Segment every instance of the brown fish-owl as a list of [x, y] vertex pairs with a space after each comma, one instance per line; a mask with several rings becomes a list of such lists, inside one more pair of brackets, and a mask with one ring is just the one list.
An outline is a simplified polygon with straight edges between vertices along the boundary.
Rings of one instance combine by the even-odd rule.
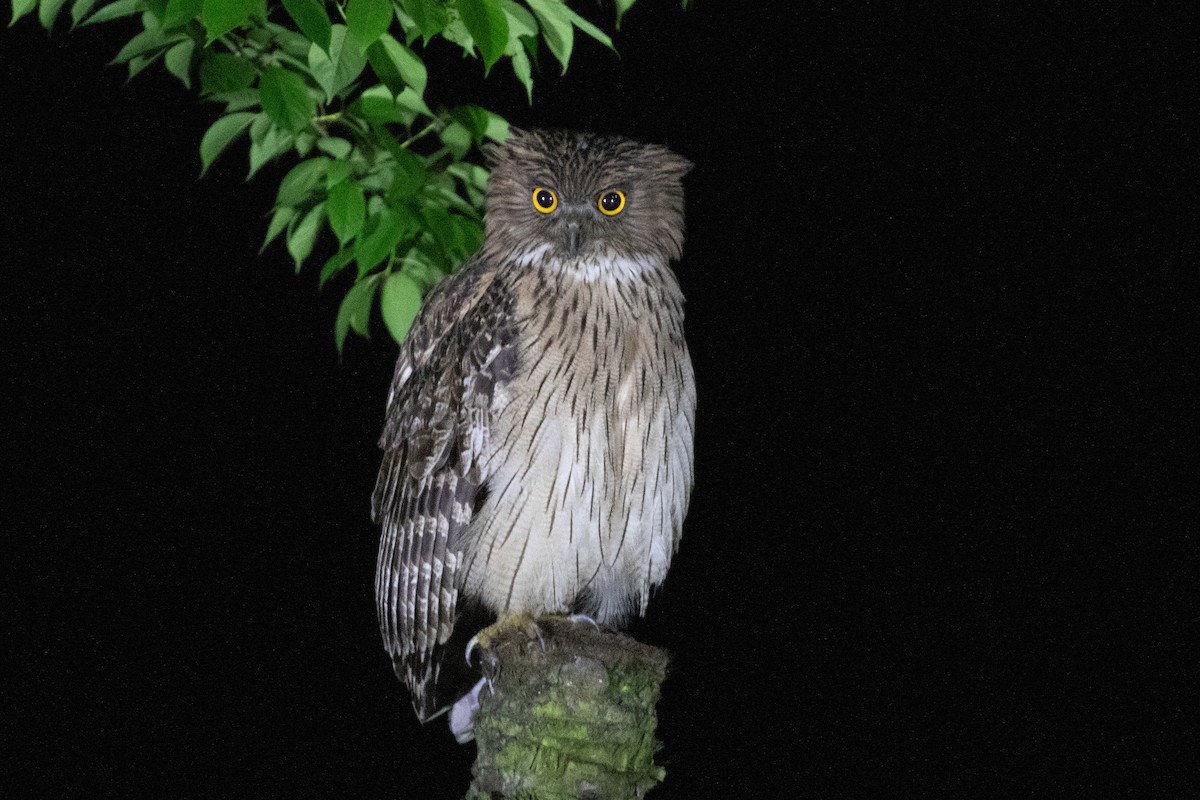
[[684, 232], [682, 179], [692, 164], [661, 146], [581, 133], [513, 130], [505, 143], [491, 147], [485, 242], [476, 257], [432, 291], [401, 349], [388, 399], [381, 449], [385, 452], [373, 499], [374, 516], [383, 525], [376, 572], [377, 609], [384, 643], [422, 721], [435, 715], [440, 705], [435, 690], [442, 654], [464, 600], [474, 600], [503, 620], [518, 615], [581, 613], [613, 626], [645, 610], [651, 590], [663, 580], [679, 541], [692, 485], [695, 383], [683, 329], [683, 296], [668, 262], [680, 258]]

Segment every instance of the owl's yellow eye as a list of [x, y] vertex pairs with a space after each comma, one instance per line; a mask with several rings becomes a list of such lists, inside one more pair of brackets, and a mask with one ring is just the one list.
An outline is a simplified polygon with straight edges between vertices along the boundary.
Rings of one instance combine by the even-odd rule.
[[615, 215], [621, 212], [625, 205], [625, 196], [620, 190], [610, 190], [601, 194], [598, 203], [599, 210], [606, 215], [611, 216]]
[[555, 210], [558, 204], [558, 200], [556, 194], [551, 190], [541, 187], [533, 189], [532, 198], [534, 207], [539, 211], [547, 214]]

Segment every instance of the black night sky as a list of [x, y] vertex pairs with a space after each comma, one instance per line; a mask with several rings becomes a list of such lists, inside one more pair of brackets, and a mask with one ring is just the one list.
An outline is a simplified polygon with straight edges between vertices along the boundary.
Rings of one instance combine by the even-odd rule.
[[[1195, 757], [1195, 692], [1170, 679], [1196, 615], [1195, 570], [1167, 554], [1179, 531], [1195, 534], [1194, 491], [1172, 453], [1196, 433], [1194, 345], [1197, 227], [1195, 96], [1181, 88], [1196, 56], [1183, 51], [1185, 22], [1155, 3], [1068, 18], [991, 4], [968, 15], [826, 4], [774, 17], [750, 4], [641, 1], [616, 37], [620, 58], [580, 38], [569, 74], [542, 73], [531, 109], [505, 64], [491, 81], [444, 42], [429, 51], [431, 102], [480, 102], [521, 126], [589, 129], [667, 144], [698, 165], [686, 180], [689, 232], [680, 274], [699, 389], [696, 487], [680, 553], [635, 636], [670, 650], [674, 665], [659, 708], [666, 781], [651, 797], [1022, 796], [1171, 787]], [[280, 243], [256, 255], [284, 163], [245, 183], [244, 142], [199, 180], [198, 139], [220, 110], [198, 102], [157, 65], [126, 86], [124, 68], [105, 67], [130, 31], [113, 25], [47, 35], [30, 19], [0, 34], [3, 280], [5, 471], [6, 748], [24, 766], [13, 776], [34, 796], [458, 798], [467, 787], [474, 746], [458, 747], [440, 722], [421, 729], [379, 643], [372, 596], [377, 533], [367, 513], [394, 347], [379, 324], [371, 343], [353, 337], [339, 364], [331, 331], [343, 283], [318, 293], [315, 268], [296, 275]]]

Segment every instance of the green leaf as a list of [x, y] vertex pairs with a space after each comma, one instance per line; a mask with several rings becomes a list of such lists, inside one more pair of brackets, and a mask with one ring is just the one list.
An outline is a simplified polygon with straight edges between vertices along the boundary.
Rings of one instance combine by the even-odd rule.
[[458, 0], [457, 6], [461, 19], [474, 41], [484, 62], [486, 74], [497, 60], [504, 54], [508, 40], [508, 22], [499, 0]]
[[257, 142], [262, 140], [273, 128], [273, 124], [270, 118], [264, 113], [256, 116], [250, 128], [250, 136], [252, 141]]
[[419, 96], [408, 86], [398, 95], [394, 97], [388, 87], [382, 84], [365, 90], [357, 103], [357, 110], [369, 121], [382, 123], [399, 122], [408, 125], [412, 123], [418, 113], [432, 117], [433, 113]]
[[429, 246], [428, 240], [417, 242], [402, 258], [403, 271], [418, 284], [423, 293], [427, 292], [445, 278], [448, 273], [447, 269], [450, 265], [445, 263], [439, 254], [433, 254], [426, 252]]
[[155, 21], [153, 25], [143, 14], [143, 23], [146, 28], [157, 27], [161, 27], [161, 21], [165, 13], [166, 7], [168, 0], [141, 0], [141, 6]]
[[487, 187], [488, 171], [482, 167], [468, 162], [457, 162], [446, 167], [447, 173], [461, 180], [465, 186], [477, 192], [485, 192]]
[[273, 22], [268, 19], [264, 24], [253, 26], [247, 30], [247, 37], [254, 41], [265, 49], [278, 51], [281, 56], [289, 56], [302, 64], [306, 58], [308, 51], [312, 43], [304, 34], [283, 25]]
[[82, 21], [92, 10], [95, 6], [98, 0], [75, 0], [71, 7], [72, 27], [78, 26]]
[[128, 79], [131, 80], [137, 75], [161, 56], [163, 52], [161, 48], [149, 54], [136, 56], [130, 59], [127, 65], [128, 71]]
[[84, 21], [81, 25], [89, 25], [113, 20], [139, 13], [142, 9], [138, 0], [118, 0], [102, 7]]
[[[62, 8], [65, 4], [67, 0], [42, 0], [39, 9], [39, 20], [42, 25], [47, 31], [51, 30]], [[14, 1], [14, 20], [16, 16], [15, 0]]]
[[305, 203], [318, 185], [322, 184], [331, 160], [322, 156], [303, 161], [293, 167], [281, 181], [276, 200], [276, 206], [299, 206]]
[[405, 273], [414, 279], [426, 292], [435, 286], [451, 271], [454, 265], [446, 259], [440, 249], [435, 247], [431, 237], [424, 237], [415, 244], [405, 255], [402, 262]]
[[532, 104], [533, 81], [532, 80], [532, 69], [528, 56], [523, 49], [512, 54], [511, 58], [511, 62], [514, 74], [526, 89], [528, 102]]
[[412, 50], [399, 42], [388, 33], [384, 33], [367, 51], [367, 56], [376, 73], [393, 94], [400, 94], [406, 86], [411, 87], [418, 96], [423, 96], [427, 81], [427, 73], [424, 63]]
[[414, 112], [430, 117], [435, 117], [434, 113], [428, 107], [421, 96], [416, 93], [411, 87], [406, 87], [400, 94], [396, 96], [396, 103], [401, 106]]
[[374, 295], [380, 283], [380, 275], [375, 275], [358, 282], [350, 289], [340, 305], [335, 322], [335, 341], [340, 358], [348, 331], [352, 328], [364, 338], [369, 338], [369, 321]]
[[473, 143], [480, 144], [491, 126], [493, 118], [500, 120], [504, 127], [502, 132], [505, 136], [507, 132], [507, 122], [481, 107], [469, 104], [465, 104], [454, 108], [451, 112], [452, 118], [462, 124], [470, 133]]
[[476, 50], [473, 38], [463, 22], [460, 15], [454, 15], [448, 19], [447, 24], [441, 32], [442, 37], [462, 48], [464, 57], [474, 56]]
[[400, 27], [403, 32], [405, 41], [410, 45], [421, 37], [421, 31], [411, 17], [400, 7], [394, 2], [393, 7], [394, 13]]
[[401, 0], [401, 5], [419, 28], [427, 45], [432, 38], [442, 32], [448, 23], [448, 16], [445, 6], [437, 0]]
[[565, 4], [559, 0], [526, 0], [540, 23], [543, 35], [551, 51], [562, 65], [565, 75], [573, 47], [573, 25]]
[[164, 57], [164, 63], [169, 72], [174, 75], [189, 89], [191, 88], [191, 80], [190, 71], [195, 45], [194, 39], [186, 39], [167, 50]]
[[324, 203], [318, 203], [306, 213], [300, 221], [289, 226], [287, 237], [287, 249], [295, 261], [295, 270], [299, 271], [304, 260], [308, 258], [311, 253], [324, 216]]
[[260, 97], [257, 89], [243, 88], [237, 90], [208, 94], [206, 98], [218, 103], [224, 104], [226, 113], [253, 109], [257, 109], [260, 105]]
[[501, 6], [507, 19], [509, 34], [507, 45], [506, 54], [510, 55], [520, 48], [520, 38], [525, 37], [536, 37], [538, 30], [538, 25], [535, 17], [527, 10], [513, 0], [501, 0]]
[[610, 37], [589, 21], [584, 18], [568, 7], [564, 3], [563, 6], [566, 14], [573, 24], [585, 33], [603, 44], [610, 49], [615, 50]]
[[[461, 214], [472, 215], [478, 215], [478, 210], [461, 197], [455, 190], [453, 181], [449, 180], [444, 183], [440, 181], [435, 184], [431, 182], [429, 190], [432, 195], [438, 198], [441, 203], [447, 207], [458, 210]], [[438, 174], [439, 179], [446, 173]]]
[[363, 236], [359, 236], [354, 248], [360, 277], [392, 255], [396, 247], [413, 229], [412, 221], [408, 217], [403, 217], [390, 208], [384, 206], [379, 213], [371, 217], [375, 222], [372, 228]]
[[[371, 131], [377, 142], [395, 158], [400, 158], [413, 155], [406, 148], [402, 147], [400, 141], [383, 125], [373, 125]], [[377, 87], [367, 91], [387, 92], [386, 87]], [[382, 176], [384, 171], [377, 171], [365, 177]], [[381, 188], [386, 189], [387, 180]]]
[[263, 0], [202, 0], [201, 19], [207, 33], [207, 42], [210, 43], [226, 33], [244, 24], [255, 13], [263, 14]]
[[251, 127], [251, 144], [249, 152], [249, 169], [247, 180], [254, 176], [264, 164], [288, 151], [293, 144], [294, 138], [291, 133], [273, 124], [264, 113], [260, 118], [264, 124], [264, 130], [256, 135], [256, 129], [258, 121]]
[[279, 127], [285, 130], [295, 132], [307, 127], [315, 113], [315, 103], [304, 80], [298, 74], [279, 67], [270, 67], [263, 71], [259, 86], [263, 109]]
[[421, 209], [421, 214], [427, 228], [446, 255], [451, 257], [460, 249], [461, 243], [457, 241], [457, 230], [451, 221], [449, 212], [435, 201], [425, 203]]
[[331, 188], [342, 182], [347, 180], [352, 174], [354, 167], [349, 161], [343, 160], [334, 160], [329, 163], [326, 172], [326, 187]]
[[298, 212], [297, 208], [289, 207], [282, 207], [275, 209], [265, 237], [259, 249], [260, 255], [272, 241], [286, 228], [290, 225], [295, 218]]
[[617, 30], [620, 30], [621, 21], [626, 12], [634, 5], [635, 0], [615, 0], [616, 14], [615, 26]]
[[203, 0], [168, 0], [162, 23], [164, 29], [175, 27], [186, 23], [201, 14]]
[[349, 157], [353, 150], [353, 144], [345, 139], [338, 137], [322, 137], [317, 142], [318, 149], [337, 159], [345, 159]]
[[389, 89], [384, 84], [365, 90], [355, 105], [357, 112], [370, 122], [382, 123], [397, 122], [409, 124], [416, 115], [400, 107]]
[[526, 50], [525, 40], [533, 41], [535, 48], [538, 29], [537, 20], [529, 11], [512, 0], [501, 0], [501, 5], [507, 20], [509, 33], [505, 53], [510, 57], [514, 73], [526, 90], [528, 101], [532, 103], [533, 82], [530, 58]]
[[424, 62], [412, 50], [396, 41], [393, 37], [385, 34], [380, 41], [387, 52], [390, 59], [397, 67], [404, 81], [418, 95], [423, 97], [427, 83], [427, 72]]
[[301, 158], [306, 158], [315, 145], [317, 138], [315, 134], [309, 131], [301, 131], [295, 135], [294, 148]]
[[323, 0], [283, 0], [283, 6], [302, 32], [319, 48], [328, 53], [330, 47], [332, 27]]
[[319, 278], [319, 284], [318, 288], [321, 289], [330, 278], [337, 274], [354, 259], [354, 248], [350, 247], [346, 247], [328, 259], [322, 268]]
[[494, 113], [489, 111], [486, 125], [483, 136], [496, 142], [503, 142], [507, 140], [510, 126], [507, 120], [500, 116]]
[[369, 284], [369, 294], [366, 303], [366, 307], [361, 314], [356, 310], [350, 315], [349, 324], [351, 329], [363, 337], [369, 339], [369, 324], [371, 308], [371, 303], [374, 294], [381, 281], [382, 276], [376, 275], [363, 282]]
[[200, 152], [202, 163], [202, 176], [216, 159], [228, 146], [235, 139], [246, 129], [257, 115], [251, 112], [236, 112], [220, 118], [213, 124], [203, 136], [200, 146]]
[[354, 247], [344, 247], [330, 256], [323, 267], [320, 267], [320, 277], [317, 282], [317, 290], [324, 289], [330, 278], [345, 269], [347, 264], [354, 260]]
[[399, 343], [403, 341], [420, 309], [421, 299], [420, 288], [410, 277], [401, 272], [392, 272], [383, 284], [380, 300], [381, 315], [386, 326], [393, 339]]
[[484, 236], [484, 230], [482, 222], [467, 218], [458, 214], [450, 214], [450, 218], [458, 230], [458, 238], [461, 243], [463, 260], [476, 253], [482, 245]]
[[462, 160], [470, 149], [472, 145], [473, 138], [470, 130], [460, 122], [454, 121], [445, 127], [440, 133], [441, 140], [449, 149], [456, 160]]
[[477, 250], [482, 241], [482, 231], [478, 223], [446, 210], [445, 206], [436, 200], [431, 200], [422, 207], [421, 212], [427, 228], [441, 249], [447, 261], [457, 264], [462, 262]]
[[37, 6], [37, 0], [12, 0], [12, 16], [10, 20], [9, 27], [13, 26], [23, 17], [33, 11]]
[[358, 45], [360, 52], [364, 51], [389, 28], [393, 15], [393, 8], [391, 0], [349, 0], [345, 13], [347, 25], [352, 36]]
[[[202, 91], [207, 94], [220, 94], [246, 89], [252, 84], [257, 74], [253, 65], [235, 55], [204, 50], [205, 54], [199, 70], [199, 75]], [[258, 92], [254, 92], [254, 100], [258, 101]]]
[[359, 51], [358, 47], [347, 39], [348, 27], [339, 24], [332, 26], [329, 44], [327, 51], [320, 48], [314, 43], [310, 48], [307, 55], [309, 68], [314, 78], [325, 92], [326, 100], [331, 102], [335, 97], [358, 78], [366, 63], [366, 59]]
[[395, 168], [391, 184], [388, 188], [388, 200], [397, 204], [401, 203], [415, 196], [422, 190], [428, 178], [428, 173], [423, 159], [407, 150], [400, 150], [393, 153], [395, 160]]
[[361, 231], [365, 217], [366, 209], [365, 195], [361, 185], [352, 181], [343, 181], [329, 189], [326, 207], [330, 226], [343, 247]]
[[146, 55], [163, 48], [173, 41], [177, 41], [182, 37], [177, 35], [168, 40], [159, 29], [145, 29], [136, 35], [124, 45], [110, 63], [115, 64], [126, 63], [139, 56]]

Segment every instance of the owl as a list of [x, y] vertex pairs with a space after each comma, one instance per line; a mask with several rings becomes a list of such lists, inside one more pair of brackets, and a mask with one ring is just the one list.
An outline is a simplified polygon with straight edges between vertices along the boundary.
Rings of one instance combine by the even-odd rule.
[[577, 613], [615, 627], [644, 612], [652, 589], [662, 582], [678, 545], [693, 481], [695, 377], [684, 337], [683, 297], [669, 262], [680, 257], [684, 233], [682, 179], [692, 164], [661, 146], [584, 133], [512, 130], [506, 142], [491, 147], [484, 244], [470, 262], [431, 292], [402, 346], [390, 390], [381, 442], [383, 458], [373, 498], [373, 517], [382, 524], [375, 585], [380, 631], [398, 677], [407, 683], [418, 718], [426, 722], [442, 708], [435, 688], [445, 647], [465, 602], [475, 603], [499, 618]]

